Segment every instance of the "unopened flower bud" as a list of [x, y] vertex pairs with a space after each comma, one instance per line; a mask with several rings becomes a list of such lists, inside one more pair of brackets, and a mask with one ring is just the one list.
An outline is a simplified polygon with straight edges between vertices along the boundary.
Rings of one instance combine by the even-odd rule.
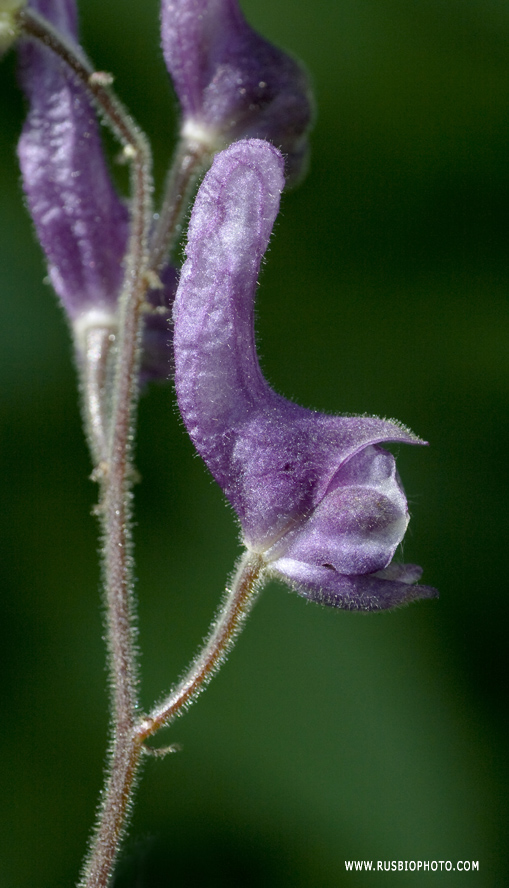
[[[39, 240], [47, 257], [49, 277], [71, 322], [90, 310], [114, 313], [123, 277], [122, 262], [128, 238], [128, 211], [113, 187], [104, 156], [95, 112], [84, 86], [79, 83], [66, 64], [43, 45], [30, 39], [23, 39], [20, 44], [20, 68], [21, 82], [29, 101], [29, 111], [18, 146], [24, 188]], [[77, 14], [75, 0], [31, 0], [30, 7], [45, 17], [69, 40], [77, 42]]]
[[[39, 240], [47, 258], [49, 277], [72, 325], [78, 355], [83, 347], [84, 332], [95, 326], [116, 330], [118, 301], [124, 278], [124, 258], [128, 244], [129, 226], [129, 210], [114, 188], [103, 152], [95, 110], [84, 86], [79, 82], [68, 66], [47, 47], [29, 38], [20, 41], [21, 81], [29, 101], [29, 111], [18, 146], [24, 189]], [[148, 300], [152, 307], [145, 316], [143, 344], [146, 348], [141, 363], [140, 378], [142, 382], [156, 378], [167, 378], [170, 370], [169, 319], [175, 288], [176, 271], [168, 266], [161, 274], [163, 285], [160, 294], [150, 293]], [[75, 0], [30, 0], [30, 8], [47, 18], [61, 34], [73, 43], [77, 42], [77, 14]]]
[[297, 180], [304, 170], [307, 153], [307, 134], [312, 118], [311, 92], [306, 74], [301, 66], [285, 53], [265, 40], [248, 25], [239, 8], [237, 0], [162, 0], [162, 41], [165, 60], [183, 111], [182, 133], [189, 139], [203, 142], [211, 150], [215, 151], [238, 139], [256, 137], [270, 141], [278, 147], [285, 157], [286, 179]]

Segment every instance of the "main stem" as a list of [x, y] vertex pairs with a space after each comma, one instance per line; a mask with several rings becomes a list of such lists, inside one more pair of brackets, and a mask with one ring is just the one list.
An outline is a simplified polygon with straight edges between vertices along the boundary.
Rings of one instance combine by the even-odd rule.
[[118, 336], [111, 418], [108, 429], [105, 395], [100, 389], [110, 345], [110, 337], [89, 337], [85, 354], [84, 391], [92, 455], [101, 457], [97, 472], [101, 487], [99, 511], [103, 530], [103, 566], [107, 611], [109, 656], [113, 705], [113, 744], [109, 775], [102, 808], [81, 883], [84, 888], [105, 888], [109, 881], [127, 814], [141, 747], [134, 730], [137, 705], [137, 680], [134, 641], [131, 562], [132, 552], [131, 511], [133, 470], [131, 446], [138, 393], [139, 345], [142, 321], [142, 311], [148, 286], [148, 242], [152, 213], [151, 155], [147, 140], [107, 85], [108, 78], [97, 74], [76, 45], [62, 37], [50, 23], [33, 11], [25, 9], [19, 13], [18, 21], [25, 34], [40, 41], [66, 63], [101, 109], [107, 121], [123, 145], [126, 155], [131, 162], [131, 227], [123, 290], [119, 302]]
[[103, 888], [108, 884], [124, 828], [141, 747], [134, 734], [135, 716], [137, 705], [137, 680], [135, 654], [131, 564], [132, 554], [131, 512], [133, 471], [132, 458], [133, 431], [138, 395], [138, 377], [142, 311], [148, 284], [148, 236], [151, 217], [151, 167], [149, 149], [143, 139], [141, 146], [135, 146], [132, 164], [132, 224], [124, 287], [119, 306], [119, 328], [115, 370], [114, 390], [107, 460], [101, 473], [101, 493], [100, 512], [102, 519], [104, 546], [103, 550], [108, 622], [108, 636], [114, 715], [114, 741], [110, 775], [105, 794], [101, 815], [82, 883], [87, 888]]

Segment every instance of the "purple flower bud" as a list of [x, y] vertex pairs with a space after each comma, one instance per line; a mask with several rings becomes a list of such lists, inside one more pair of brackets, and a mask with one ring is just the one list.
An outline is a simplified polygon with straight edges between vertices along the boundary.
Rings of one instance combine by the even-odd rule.
[[[29, 111], [18, 147], [24, 188], [39, 240], [46, 254], [50, 279], [74, 328], [79, 353], [86, 328], [96, 326], [116, 327], [117, 304], [124, 277], [123, 261], [128, 242], [129, 224], [128, 209], [113, 187], [103, 152], [95, 110], [84, 88], [61, 60], [39, 43], [24, 38], [20, 44], [21, 81], [29, 100]], [[168, 265], [161, 274], [163, 289], [149, 293], [148, 301], [152, 309], [145, 316], [140, 380], [142, 384], [152, 379], [167, 379], [171, 370], [171, 337], [168, 323], [176, 287], [176, 270]], [[29, 6], [49, 20], [71, 42], [77, 41], [77, 14], [74, 0], [30, 0]]]
[[174, 317], [175, 379], [180, 410], [192, 440], [240, 518], [245, 545], [263, 556], [270, 574], [283, 579], [308, 598], [350, 609], [374, 610], [437, 594], [431, 587], [413, 585], [421, 573], [416, 566], [390, 564], [410, 519], [393, 456], [378, 445], [383, 441], [424, 443], [401, 424], [372, 417], [334, 417], [307, 410], [282, 398], [271, 389], [261, 373], [256, 353], [253, 317], [257, 276], [279, 206], [280, 194], [284, 186], [283, 161], [279, 152], [265, 141], [251, 140], [235, 143], [216, 158], [199, 191], [190, 220], [187, 251], [175, 302]]
[[184, 114], [183, 135], [201, 141], [216, 150], [237, 139], [251, 137], [264, 138], [276, 144], [286, 157], [287, 178], [295, 180], [303, 173], [307, 152], [307, 134], [312, 118], [311, 92], [306, 74], [299, 64], [258, 35], [246, 22], [236, 0], [162, 0], [162, 41], [165, 60]]
[[[127, 243], [128, 229], [128, 211], [113, 188], [103, 154], [95, 112], [83, 86], [78, 83], [65, 64], [41, 44], [24, 38], [20, 43], [21, 81], [29, 101], [29, 110], [18, 147], [24, 188], [39, 240], [47, 256], [50, 279], [71, 321], [92, 309], [107, 316], [114, 312], [123, 277], [122, 262]], [[77, 14], [74, 0], [31, 0], [30, 7], [46, 17], [65, 36], [74, 43], [77, 39]]]

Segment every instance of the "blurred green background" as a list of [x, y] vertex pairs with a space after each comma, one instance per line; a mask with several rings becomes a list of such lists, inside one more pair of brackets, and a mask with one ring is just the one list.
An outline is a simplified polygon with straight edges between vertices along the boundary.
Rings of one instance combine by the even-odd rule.
[[[509, 5], [501, 0], [247, 0], [243, 9], [254, 27], [304, 60], [313, 78], [318, 108], [309, 175], [300, 188], [285, 198], [259, 291], [258, 326], [263, 367], [275, 388], [303, 404], [329, 411], [395, 416], [431, 442], [430, 449], [399, 448], [398, 463], [413, 512], [403, 558], [424, 565], [424, 581], [440, 588], [442, 598], [385, 615], [365, 616], [319, 609], [274, 584], [267, 587], [230, 661], [195, 707], [167, 733], [184, 751], [168, 759], [147, 761], [116, 885], [120, 888], [213, 888], [227, 886], [337, 886], [447, 884], [489, 886], [509, 884], [507, 852], [507, 459], [509, 372]], [[2, 61], [0, 98], [1, 204], [0, 270], [1, 596], [0, 887], [61, 888], [75, 883], [101, 785], [108, 723], [96, 524], [90, 513], [96, 496], [82, 434], [68, 331], [52, 293], [43, 283], [44, 266], [22, 199], [14, 150], [24, 114], [12, 52]], [[143, 478], [136, 497], [136, 544], [143, 702], [148, 706], [182, 671], [205, 632], [239, 548], [234, 517], [187, 442], [170, 386], [153, 386], [142, 398], [137, 463]], [[158, 4], [153, 0], [82, 0], [83, 41], [98, 67], [115, 72], [117, 90], [153, 140], [159, 186], [175, 138], [175, 109], [158, 45]], [[479, 860], [479, 874], [345, 874], [344, 860]]]

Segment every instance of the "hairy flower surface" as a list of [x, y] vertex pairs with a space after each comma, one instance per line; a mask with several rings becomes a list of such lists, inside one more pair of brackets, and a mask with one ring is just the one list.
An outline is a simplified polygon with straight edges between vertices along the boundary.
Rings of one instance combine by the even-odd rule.
[[307, 153], [307, 133], [312, 117], [311, 93], [307, 77], [302, 67], [285, 53], [265, 40], [250, 27], [241, 13], [237, 0], [162, 0], [162, 41], [165, 60], [183, 111], [183, 132], [220, 148], [235, 140], [254, 136], [270, 140], [285, 154], [287, 178], [297, 179], [302, 173]]
[[[85, 88], [62, 60], [39, 42], [24, 37], [20, 42], [20, 78], [29, 101], [29, 111], [18, 146], [24, 188], [39, 240], [47, 257], [49, 277], [76, 332], [78, 349], [82, 327], [105, 324], [114, 326], [118, 300], [124, 277], [123, 259], [128, 245], [129, 227], [128, 208], [113, 186], [103, 152], [95, 110]], [[168, 324], [176, 283], [176, 270], [168, 266], [160, 273], [164, 288], [150, 292], [148, 301], [154, 311], [146, 313], [144, 327], [144, 347], [140, 378], [142, 383], [152, 379], [166, 379], [170, 372], [171, 339]], [[76, 0], [30, 0], [29, 7], [50, 21], [60, 34], [74, 44], [79, 55]]]
[[[122, 260], [126, 249], [128, 233], [128, 210], [114, 190], [104, 158], [95, 111], [83, 87], [69, 71], [68, 67], [49, 50], [32, 40], [24, 39], [20, 43], [21, 81], [29, 101], [29, 110], [18, 148], [25, 192], [40, 242], [47, 256], [50, 279], [71, 320], [91, 309], [110, 311], [114, 309], [123, 278]], [[31, 0], [29, 6], [49, 20], [66, 37], [75, 43], [77, 39], [77, 14], [74, 0]]]
[[193, 442], [238, 515], [247, 547], [263, 555], [269, 572], [287, 582], [308, 598], [347, 609], [378, 610], [419, 598], [435, 596], [434, 588], [413, 585], [422, 573], [417, 566], [390, 563], [410, 520], [393, 456], [378, 445], [384, 441], [424, 443], [401, 424], [372, 417], [327, 416], [301, 407], [274, 393], [262, 375], [256, 353], [254, 330], [254, 300], [258, 273], [277, 213], [284, 182], [284, 164], [280, 153], [264, 140], [239, 141], [217, 156], [198, 193], [190, 221], [187, 250], [174, 308], [175, 380], [180, 411]]

